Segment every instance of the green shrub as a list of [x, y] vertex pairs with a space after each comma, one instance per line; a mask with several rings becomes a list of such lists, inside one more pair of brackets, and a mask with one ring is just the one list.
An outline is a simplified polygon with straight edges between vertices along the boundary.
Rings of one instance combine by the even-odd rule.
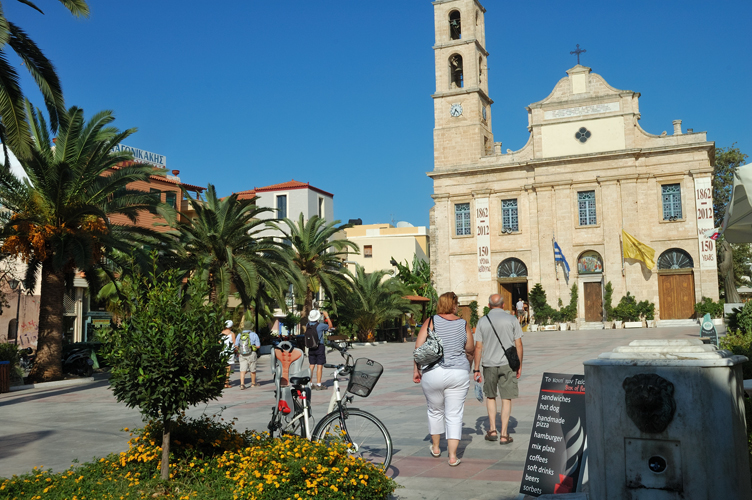
[[561, 321], [561, 316], [560, 312], [548, 305], [545, 291], [543, 290], [542, 285], [539, 283], [533, 287], [528, 296], [530, 305], [535, 322], [540, 325], [546, 325], [554, 322]]
[[491, 310], [489, 306], [484, 306], [483, 310], [483, 314], [484, 316], [488, 314], [490, 311]]
[[710, 298], [703, 296], [700, 302], [696, 303], [694, 307], [695, 311], [697, 314], [698, 318], [702, 318], [706, 314], [710, 314], [712, 318], [723, 318], [724, 314], [724, 301], [715, 302]]
[[468, 304], [470, 311], [470, 319], [469, 323], [471, 328], [475, 328], [479, 320], [478, 309], [478, 303], [475, 299]]
[[[561, 316], [564, 321], [570, 322], [574, 322], [577, 317], [577, 309], [578, 289], [577, 284], [573, 284], [570, 290], [570, 301], [568, 305], [560, 310]], [[560, 301], [561, 304], [561, 298]]]
[[741, 308], [733, 308], [732, 311], [728, 316], [728, 327], [729, 331], [734, 331], [739, 330], [744, 333], [748, 333], [752, 332], [752, 301], [748, 301]]
[[615, 319], [613, 311], [612, 299], [613, 297], [613, 287], [610, 281], [605, 285], [604, 296], [604, 308], [606, 315], [606, 320], [611, 321]]
[[622, 298], [617, 306], [612, 309], [612, 318], [618, 321], [631, 322], [639, 321], [642, 319], [653, 320], [655, 312], [655, 304], [646, 300], [642, 301], [638, 303], [634, 297], [627, 291], [627, 295]]
[[752, 331], [742, 332], [736, 330], [735, 333], [729, 333], [725, 336], [719, 338], [719, 348], [730, 351], [734, 354], [746, 356], [749, 360], [742, 365], [743, 375], [743, 379], [752, 379]]

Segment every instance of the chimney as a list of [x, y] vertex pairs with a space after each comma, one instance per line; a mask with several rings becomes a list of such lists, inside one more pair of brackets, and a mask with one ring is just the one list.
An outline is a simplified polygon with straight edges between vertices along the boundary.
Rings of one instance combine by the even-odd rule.
[[674, 130], [673, 134], [676, 135], [680, 135], [682, 134], [681, 127], [682, 120], [673, 120], [673, 124]]

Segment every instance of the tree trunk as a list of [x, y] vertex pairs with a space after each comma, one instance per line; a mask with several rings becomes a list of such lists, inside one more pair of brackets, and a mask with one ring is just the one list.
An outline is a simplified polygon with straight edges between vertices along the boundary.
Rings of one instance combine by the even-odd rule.
[[65, 279], [64, 272], [53, 269], [51, 259], [44, 262], [42, 266], [42, 275], [40, 305], [39, 326], [36, 359], [33, 367], [29, 375], [29, 379], [34, 382], [42, 382], [62, 379], [62, 349]]
[[170, 428], [171, 420], [167, 419], [163, 421], [162, 457], [161, 458], [161, 480], [169, 480], [169, 465], [170, 443]]
[[313, 308], [313, 292], [310, 288], [306, 288], [306, 293], [302, 316], [301, 319], [301, 324], [307, 324], [308, 320], [308, 316], [310, 312]]

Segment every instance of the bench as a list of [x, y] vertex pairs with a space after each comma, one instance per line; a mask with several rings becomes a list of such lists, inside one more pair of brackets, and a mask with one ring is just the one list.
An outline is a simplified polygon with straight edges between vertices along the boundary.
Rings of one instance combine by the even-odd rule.
[[327, 337], [327, 341], [337, 344], [341, 346], [344, 344], [347, 348], [352, 348], [352, 342], [349, 338], [342, 335], [331, 335]]

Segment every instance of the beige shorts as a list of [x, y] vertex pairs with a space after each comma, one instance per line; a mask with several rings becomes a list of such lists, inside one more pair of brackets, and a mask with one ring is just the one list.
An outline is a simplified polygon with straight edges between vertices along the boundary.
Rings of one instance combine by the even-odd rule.
[[483, 387], [484, 393], [487, 398], [493, 398], [497, 397], [497, 388], [498, 390], [498, 396], [502, 399], [514, 399], [519, 396], [518, 387], [518, 380], [514, 371], [512, 371], [508, 364], [496, 367], [483, 367], [483, 375], [484, 383]]
[[256, 364], [257, 365], [257, 352], [253, 352], [248, 355], [239, 355], [239, 368], [241, 372], [257, 372]]

